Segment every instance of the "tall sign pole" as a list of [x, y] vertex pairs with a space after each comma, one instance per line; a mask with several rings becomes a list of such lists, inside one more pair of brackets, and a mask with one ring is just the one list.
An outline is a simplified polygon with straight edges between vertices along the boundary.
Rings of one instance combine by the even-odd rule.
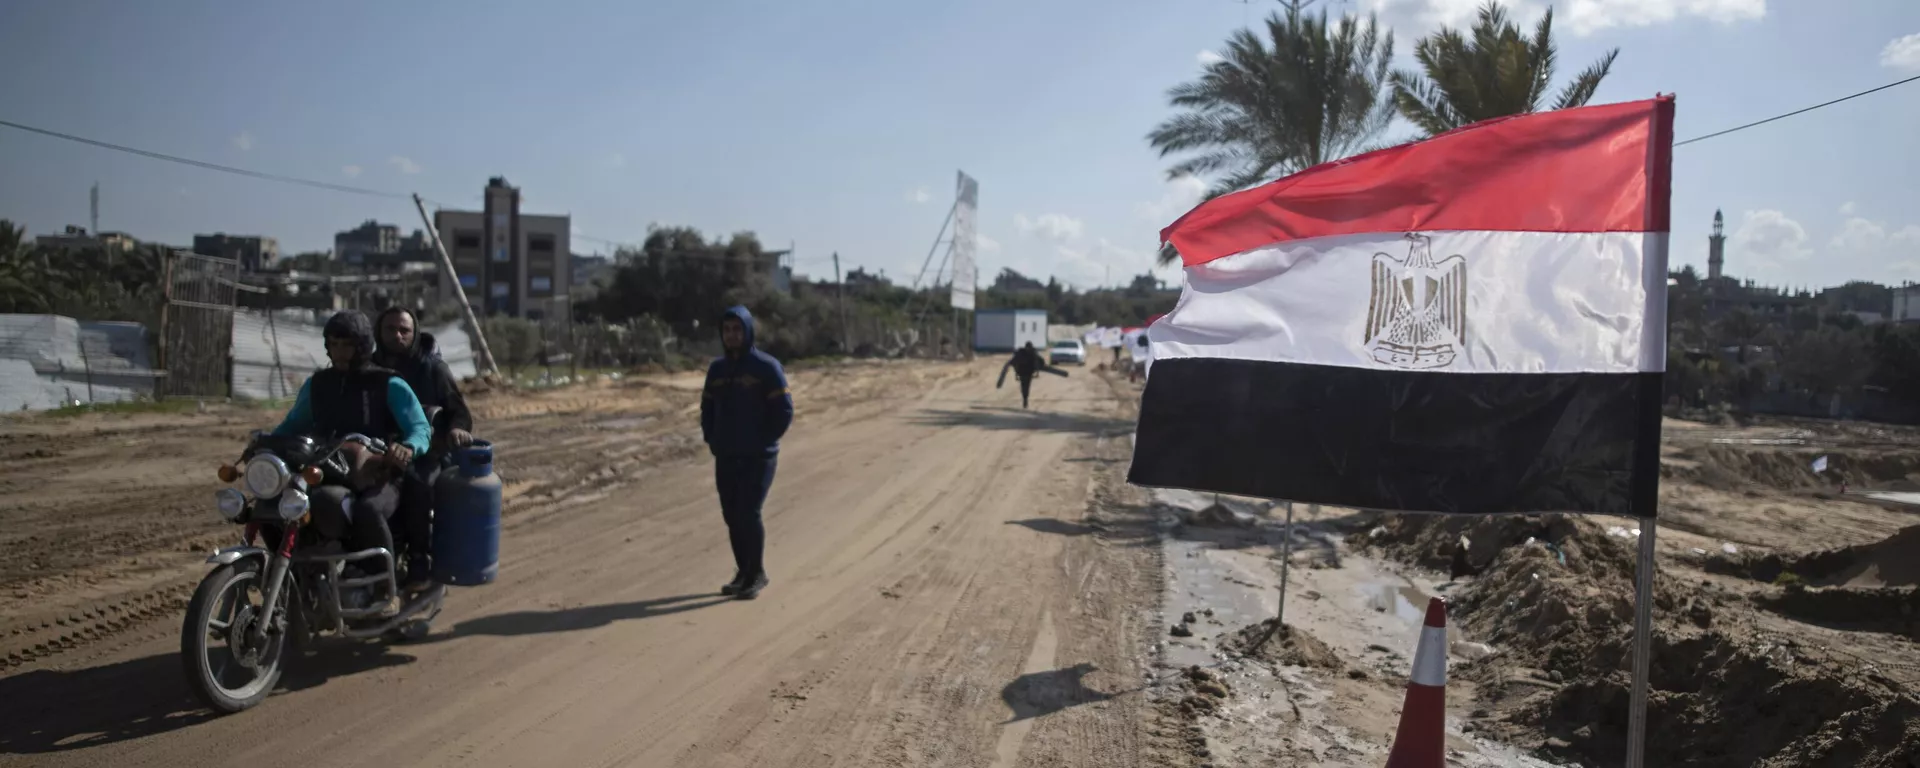
[[[976, 263], [978, 182], [963, 172], [957, 172], [956, 189], [956, 200], [952, 214], [954, 233], [950, 248], [952, 264], [950, 280], [950, 303], [954, 310], [955, 335], [958, 336], [959, 316], [962, 310], [973, 311], [976, 307], [977, 267]], [[970, 339], [967, 347], [971, 350]]]

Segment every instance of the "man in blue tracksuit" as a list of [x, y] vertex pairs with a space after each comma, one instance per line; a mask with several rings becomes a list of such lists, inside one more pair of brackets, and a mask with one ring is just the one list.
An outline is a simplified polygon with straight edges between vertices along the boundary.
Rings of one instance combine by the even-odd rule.
[[743, 305], [727, 309], [720, 321], [724, 355], [710, 363], [701, 404], [702, 435], [716, 461], [716, 483], [736, 565], [735, 579], [722, 587], [722, 594], [745, 600], [755, 599], [769, 582], [763, 564], [764, 536], [761, 509], [774, 476], [780, 440], [793, 420], [793, 405], [783, 368], [776, 359], [754, 347], [754, 319]]

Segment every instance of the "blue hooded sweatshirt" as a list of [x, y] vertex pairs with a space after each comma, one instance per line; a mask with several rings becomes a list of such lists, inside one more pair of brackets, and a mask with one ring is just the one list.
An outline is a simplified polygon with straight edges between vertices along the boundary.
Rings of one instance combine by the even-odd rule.
[[776, 359], [755, 347], [755, 323], [750, 313], [743, 305], [727, 309], [724, 316], [738, 319], [744, 327], [745, 335], [743, 348], [738, 355], [724, 355], [710, 363], [701, 404], [701, 422], [703, 437], [713, 455], [720, 457], [770, 457], [777, 454], [780, 440], [792, 422], [794, 408], [782, 366]]

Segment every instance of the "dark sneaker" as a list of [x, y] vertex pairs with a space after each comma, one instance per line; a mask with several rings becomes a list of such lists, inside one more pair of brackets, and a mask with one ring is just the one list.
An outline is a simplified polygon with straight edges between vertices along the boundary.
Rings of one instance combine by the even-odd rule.
[[724, 596], [734, 596], [739, 593], [744, 576], [741, 572], [737, 571], [732, 580], [720, 588], [720, 594]]
[[425, 558], [409, 558], [406, 569], [406, 578], [402, 585], [403, 592], [420, 592], [429, 589], [434, 583], [432, 579], [429, 561]]
[[740, 600], [756, 600], [760, 593], [769, 583], [768, 577], [764, 573], [759, 575], [750, 582], [740, 586], [733, 596]]

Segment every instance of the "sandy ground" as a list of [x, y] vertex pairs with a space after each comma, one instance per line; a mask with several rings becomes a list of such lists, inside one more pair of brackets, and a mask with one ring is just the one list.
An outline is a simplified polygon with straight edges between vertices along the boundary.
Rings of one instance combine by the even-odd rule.
[[[1249, 656], [1243, 643], [1277, 607], [1283, 508], [1228, 498], [1237, 515], [1194, 518], [1213, 499], [1124, 484], [1138, 386], [1092, 369], [1039, 382], [1033, 411], [992, 383], [999, 364], [872, 363], [796, 371], [799, 412], [767, 510], [774, 584], [757, 604], [716, 598], [731, 567], [696, 423], [698, 376], [660, 376], [474, 399], [509, 496], [501, 583], [456, 593], [428, 642], [395, 646], [334, 642], [294, 668], [274, 698], [247, 714], [215, 719], [187, 695], [176, 655], [179, 616], [206, 551], [236, 537], [211, 511], [212, 468], [273, 414], [232, 407], [176, 416], [0, 419], [0, 765], [324, 765], [855, 766], [1376, 766], [1391, 745], [1425, 599], [1443, 596], [1452, 606], [1447, 762], [1456, 766], [1617, 765], [1624, 733], [1633, 522], [1550, 516], [1450, 519], [1298, 507], [1283, 639]], [[1920, 430], [1802, 421], [1740, 426], [1671, 421], [1666, 427], [1650, 765], [1920, 767], [1920, 513], [1866, 493], [1920, 491]], [[1818, 477], [1807, 466], [1824, 455], [1832, 468]]]
[[[177, 661], [178, 603], [203, 551], [230, 537], [210, 510], [211, 468], [260, 417], [242, 410], [168, 418], [12, 423], [5, 426], [3, 621], [11, 662], [0, 681], [0, 764], [45, 766], [232, 765], [758, 766], [1114, 766], [1184, 764], [1141, 685], [1158, 576], [1156, 552], [1075, 529], [1126, 454], [1119, 402], [1103, 379], [1086, 373], [1041, 383], [1032, 412], [991, 383], [997, 360], [972, 366], [904, 364], [799, 371], [793, 376], [799, 409], [767, 510], [773, 584], [757, 603], [715, 598], [731, 567], [707, 463], [696, 448], [697, 381], [682, 378], [481, 399], [482, 424], [497, 443], [510, 500], [499, 583], [455, 592], [429, 641], [395, 647], [335, 642], [291, 670], [281, 692], [251, 712], [217, 719], [192, 705]], [[1113, 513], [1115, 531], [1146, 524], [1145, 514]]]

